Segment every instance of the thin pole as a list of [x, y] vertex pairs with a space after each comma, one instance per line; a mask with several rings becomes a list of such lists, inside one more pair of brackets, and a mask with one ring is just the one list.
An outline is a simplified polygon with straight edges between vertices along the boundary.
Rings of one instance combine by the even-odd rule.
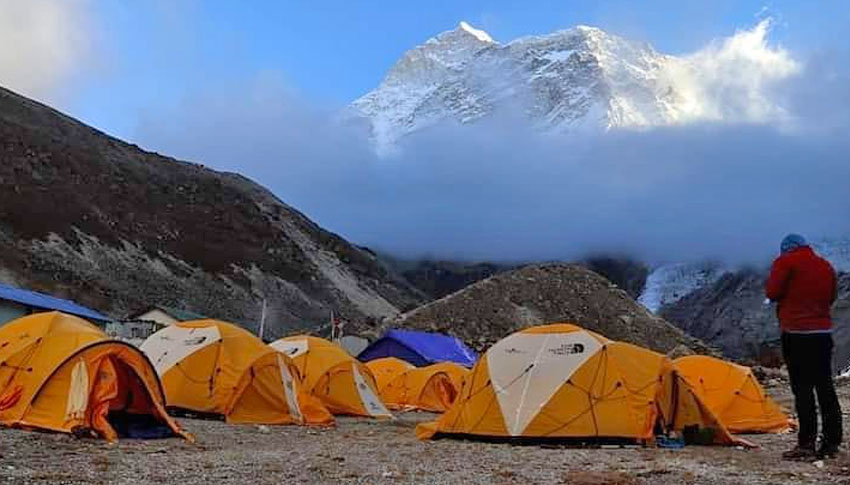
[[265, 323], [267, 310], [267, 300], [263, 298], [263, 303], [260, 323], [258, 335], [261, 340], [263, 339]]

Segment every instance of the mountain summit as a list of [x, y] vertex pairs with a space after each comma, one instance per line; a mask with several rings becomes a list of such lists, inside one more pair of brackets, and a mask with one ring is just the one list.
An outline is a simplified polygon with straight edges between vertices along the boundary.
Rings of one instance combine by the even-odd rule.
[[530, 120], [545, 129], [567, 130], [667, 124], [681, 117], [683, 101], [666, 75], [675, 58], [658, 53], [648, 45], [631, 42], [594, 27], [580, 26], [546, 35], [524, 37], [505, 44], [497, 43], [486, 33], [462, 21], [456, 29], [442, 33], [409, 51], [392, 67], [379, 87], [352, 103], [354, 110], [371, 122], [373, 138], [379, 147], [390, 146], [404, 135], [443, 121], [468, 123], [486, 116], [501, 105], [518, 104]]
[[[389, 71], [379, 87], [351, 103], [352, 112], [370, 122], [373, 139], [379, 150], [392, 147], [403, 136], [439, 123], [450, 122], [465, 124], [479, 120], [504, 107], [518, 108], [531, 124], [544, 131], [565, 132], [660, 126], [698, 120], [722, 120], [763, 121], [783, 114], [760, 92], [764, 83], [796, 73], [797, 65], [782, 49], [771, 50], [766, 40], [770, 24], [766, 20], [750, 31], [740, 31], [730, 38], [712, 43], [703, 50], [688, 56], [673, 56], [660, 53], [646, 43], [631, 41], [594, 27], [578, 26], [549, 34], [523, 37], [504, 44], [494, 41], [487, 33], [462, 22], [453, 30], [442, 33], [405, 53]], [[737, 100], [730, 111], [719, 105], [730, 94]]]

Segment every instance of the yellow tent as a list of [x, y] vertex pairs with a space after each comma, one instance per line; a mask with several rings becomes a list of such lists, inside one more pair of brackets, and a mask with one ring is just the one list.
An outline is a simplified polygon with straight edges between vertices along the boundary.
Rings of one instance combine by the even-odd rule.
[[213, 320], [198, 320], [172, 324], [149, 337], [141, 347], [151, 360], [162, 379], [169, 407], [201, 413], [223, 416], [228, 423], [295, 424], [331, 425], [334, 418], [320, 403], [301, 388], [297, 372], [291, 360], [275, 351], [245, 329], [229, 323]]
[[454, 395], [450, 398], [453, 403], [456, 395], [460, 393], [465, 381], [470, 374], [470, 370], [460, 365], [453, 362], [440, 362], [426, 367], [424, 368], [434, 371], [444, 372], [450, 379], [452, 383], [454, 391]]
[[698, 395], [701, 401], [705, 403], [732, 433], [752, 433], [781, 432], [790, 428], [794, 423], [771, 398], [767, 396], [749, 368], [711, 357], [694, 355], [680, 358], [674, 360], [672, 369], [682, 377], [690, 389]]
[[392, 417], [378, 396], [375, 379], [367, 367], [353, 358], [343, 349], [334, 343], [320, 338], [302, 335], [280, 339], [269, 345], [292, 359], [302, 379], [304, 389], [319, 399], [331, 413], [349, 415], [377, 417]]
[[670, 360], [662, 355], [630, 344], [611, 341], [599, 335], [570, 324], [554, 324], [529, 328], [513, 334], [493, 345], [476, 364], [454, 405], [435, 422], [422, 424], [417, 429], [417, 435], [424, 440], [438, 435], [469, 435], [508, 438], [559, 439], [570, 438], [587, 439], [612, 438], [642, 441], [653, 440], [655, 424], [667, 422], [711, 429], [712, 442], [721, 443], [738, 443], [721, 424], [712, 419], [677, 421], [669, 415], [672, 406], [662, 407], [655, 401], [660, 395], [668, 405], [674, 393], [665, 391], [660, 378]]
[[379, 396], [389, 409], [408, 410], [420, 410], [436, 412], [443, 412], [452, 404], [457, 392], [448, 374], [431, 366], [419, 368], [393, 357], [371, 360], [366, 364], [376, 377]]
[[141, 434], [173, 434], [191, 439], [166, 412], [163, 391], [153, 366], [139, 350], [123, 342], [112, 340], [99, 328], [80, 318], [57, 312], [30, 315], [5, 324], [0, 329], [0, 419], [2, 425], [75, 433], [92, 433], [111, 441], [120, 437]]
[[393, 357], [385, 357], [370, 361], [365, 364], [367, 368], [371, 371], [375, 379], [377, 389], [379, 393], [394, 379], [405, 372], [416, 368], [415, 366], [403, 360]]

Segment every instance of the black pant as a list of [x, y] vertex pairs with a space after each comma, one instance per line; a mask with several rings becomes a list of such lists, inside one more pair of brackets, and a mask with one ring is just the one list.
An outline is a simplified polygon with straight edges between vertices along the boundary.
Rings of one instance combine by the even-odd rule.
[[799, 423], [798, 442], [801, 447], [814, 448], [817, 436], [817, 406], [815, 402], [815, 393], [821, 412], [823, 441], [824, 445], [839, 445], [842, 441], [842, 416], [832, 377], [832, 360], [833, 342], [831, 334], [804, 334], [782, 333], [782, 347], [784, 359], [788, 368], [791, 386], [795, 399], [795, 405]]

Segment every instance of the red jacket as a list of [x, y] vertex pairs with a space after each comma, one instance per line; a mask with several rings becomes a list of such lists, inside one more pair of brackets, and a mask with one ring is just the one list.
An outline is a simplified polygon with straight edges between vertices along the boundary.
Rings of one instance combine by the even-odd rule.
[[820, 257], [809, 247], [805, 246], [790, 251], [781, 255], [774, 261], [766, 286], [766, 294], [769, 299], [778, 303], [777, 313], [782, 331], [793, 332], [827, 330], [832, 328], [831, 307], [837, 296], [837, 278], [831, 265], [824, 259]]

